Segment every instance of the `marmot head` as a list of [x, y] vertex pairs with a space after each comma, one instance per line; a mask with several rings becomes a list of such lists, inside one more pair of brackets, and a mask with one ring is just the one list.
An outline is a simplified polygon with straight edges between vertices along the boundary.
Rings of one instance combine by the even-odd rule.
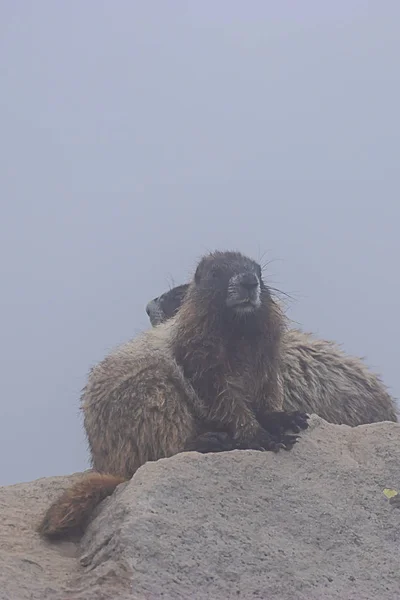
[[148, 314], [151, 324], [153, 327], [169, 319], [174, 316], [180, 307], [185, 296], [189, 284], [184, 284], [175, 287], [148, 302], [146, 306], [146, 313]]
[[186, 305], [186, 301], [190, 296], [190, 301], [195, 300], [199, 309], [208, 307], [217, 313], [225, 315], [234, 316], [235, 320], [257, 314], [263, 306], [269, 305], [271, 299], [268, 289], [263, 283], [261, 267], [258, 263], [238, 252], [226, 252], [216, 251], [202, 258], [196, 269], [189, 293], [183, 301], [183, 305]]

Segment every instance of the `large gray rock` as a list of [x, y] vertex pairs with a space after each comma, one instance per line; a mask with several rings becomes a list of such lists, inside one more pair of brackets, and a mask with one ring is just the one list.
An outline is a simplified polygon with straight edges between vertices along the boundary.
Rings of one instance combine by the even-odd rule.
[[242, 451], [211, 455], [188, 453], [146, 464], [137, 472], [132, 481], [118, 487], [114, 495], [103, 502], [80, 544], [69, 543], [51, 544], [42, 542], [32, 529], [51, 500], [78, 476], [51, 478], [0, 488], [1, 531], [0, 546], [0, 598], [10, 600], [41, 599], [68, 600], [134, 599], [141, 600], [264, 599], [287, 600], [337, 599], [344, 600], [393, 600], [400, 597], [400, 512], [398, 503], [390, 503], [382, 491], [386, 488], [400, 489], [400, 423], [382, 423], [351, 428], [329, 424], [313, 415], [308, 430], [291, 452], [269, 453]]

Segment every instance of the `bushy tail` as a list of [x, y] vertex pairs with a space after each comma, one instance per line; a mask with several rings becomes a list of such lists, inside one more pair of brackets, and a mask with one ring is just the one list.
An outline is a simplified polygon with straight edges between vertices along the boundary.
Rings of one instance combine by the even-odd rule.
[[66, 537], [72, 533], [77, 534], [82, 534], [85, 527], [93, 510], [102, 500], [111, 495], [119, 484], [123, 483], [126, 479], [109, 474], [102, 474], [94, 472], [87, 475], [80, 480], [68, 489], [57, 499], [53, 503], [49, 508], [37, 529], [38, 532], [42, 537], [55, 540]]

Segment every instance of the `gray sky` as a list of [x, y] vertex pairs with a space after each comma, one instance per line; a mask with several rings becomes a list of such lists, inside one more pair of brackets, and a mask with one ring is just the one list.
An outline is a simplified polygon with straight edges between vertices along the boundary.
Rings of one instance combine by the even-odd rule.
[[332, 4], [315, 1], [190, 2], [74, 1], [38, 0], [34, 2], [3, 0], [0, 9], [0, 93], [1, 271], [1, 317], [0, 485], [86, 469], [88, 456], [79, 411], [79, 397], [89, 368], [115, 346], [149, 325], [144, 306], [170, 284], [187, 281], [199, 256], [211, 249], [238, 249], [256, 258], [273, 259], [269, 269], [272, 283], [294, 297], [288, 314], [308, 330], [342, 343], [347, 352], [365, 356], [369, 365], [381, 373], [395, 396], [400, 396], [397, 341], [400, 337], [398, 260], [400, 255], [399, 144], [400, 137], [399, 2], [341, 1]]

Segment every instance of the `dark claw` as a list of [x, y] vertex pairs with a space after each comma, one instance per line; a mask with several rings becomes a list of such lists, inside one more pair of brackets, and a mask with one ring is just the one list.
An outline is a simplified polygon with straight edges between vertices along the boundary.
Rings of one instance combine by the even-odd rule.
[[[279, 449], [283, 449], [287, 451], [291, 450], [293, 447], [297, 442], [299, 438], [298, 436], [286, 434], [285, 435], [273, 436], [272, 437], [274, 441], [275, 446]], [[273, 451], [279, 451], [273, 448], [272, 447]]]
[[307, 429], [309, 425], [308, 423], [309, 415], [306, 413], [298, 411], [288, 412], [272, 412], [265, 415], [262, 420], [262, 426], [269, 432], [276, 435], [276, 434], [280, 435], [287, 430], [291, 430], [295, 433], [298, 433], [302, 430]]
[[285, 450], [291, 450], [296, 443], [297, 443], [299, 438], [298, 436], [288, 435], [284, 435], [281, 439], [284, 446]]
[[[247, 445], [247, 448], [252, 449], [260, 449], [264, 451], [271, 451], [276, 453], [281, 449], [286, 449], [286, 443], [290, 441], [287, 439], [295, 436], [272, 435], [267, 431], [262, 430], [256, 437], [255, 440]], [[295, 443], [296, 440], [293, 442], [290, 443]]]
[[290, 451], [300, 438], [296, 435], [286, 434], [279, 433], [278, 435], [272, 435], [271, 440], [270, 449], [275, 452], [277, 452], [281, 449], [288, 451]]

